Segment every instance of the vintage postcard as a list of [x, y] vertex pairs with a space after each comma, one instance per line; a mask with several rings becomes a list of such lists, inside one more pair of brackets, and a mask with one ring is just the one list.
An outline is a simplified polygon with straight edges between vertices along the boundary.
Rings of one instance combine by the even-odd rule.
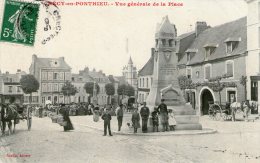
[[0, 163], [58, 163], [175, 163], [260, 163], [260, 122], [259, 118], [260, 86], [260, 0], [0, 0]]

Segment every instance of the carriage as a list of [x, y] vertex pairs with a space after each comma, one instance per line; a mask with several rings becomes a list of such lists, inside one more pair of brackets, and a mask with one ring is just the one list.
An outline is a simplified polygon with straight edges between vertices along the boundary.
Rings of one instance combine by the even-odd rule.
[[230, 120], [232, 117], [231, 113], [232, 111], [230, 107], [230, 104], [228, 103], [224, 104], [214, 103], [210, 103], [209, 106], [208, 114], [211, 119], [216, 120]]
[[[0, 109], [1, 110], [0, 113], [1, 114], [0, 118], [0, 125], [2, 133], [4, 133], [5, 127], [4, 127], [6, 122], [8, 125], [9, 129], [9, 135], [11, 132], [11, 127], [9, 127], [10, 126], [12, 126], [12, 123], [10, 123], [13, 119], [14, 123], [14, 127], [13, 132], [15, 131], [15, 125], [21, 122], [19, 121], [22, 120], [26, 120], [28, 130], [30, 130], [32, 125], [32, 107], [26, 106], [22, 106], [16, 105], [16, 109], [14, 109], [10, 112], [8, 111], [9, 114], [13, 114], [12, 116], [7, 114], [6, 114], [8, 109], [12, 109], [11, 108], [5, 105], [2, 105]], [[14, 114], [15, 116], [13, 116]], [[8, 116], [9, 118], [7, 118]], [[12, 118], [10, 118], [11, 116]], [[12, 117], [16, 117], [14, 118]]]
[[245, 101], [241, 103], [237, 102], [231, 103], [233, 104], [228, 103], [224, 104], [220, 104], [217, 102], [213, 103], [209, 103], [209, 108], [208, 113], [210, 118], [214, 120], [224, 120], [222, 121], [228, 120], [232, 120], [232, 117], [235, 122], [235, 119], [236, 115], [241, 115], [245, 118], [249, 118], [244, 116], [247, 115], [248, 117], [248, 113], [251, 111], [252, 112], [258, 110], [258, 105], [257, 101], [248, 101], [248, 110], [245, 110], [243, 107], [244, 102], [245, 104]]

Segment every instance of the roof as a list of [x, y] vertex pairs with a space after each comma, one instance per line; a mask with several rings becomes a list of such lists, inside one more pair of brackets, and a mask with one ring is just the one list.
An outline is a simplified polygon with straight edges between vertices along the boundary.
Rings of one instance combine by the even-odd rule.
[[49, 67], [56, 68], [64, 68], [71, 69], [71, 68], [65, 61], [63, 57], [57, 58], [37, 58], [39, 57], [35, 58], [35, 63], [38, 67], [49, 68]]
[[[179, 45], [177, 52], [179, 56], [179, 64], [185, 64], [186, 62], [185, 52], [191, 45], [195, 39], [196, 38], [196, 34], [193, 30], [193, 32], [186, 33], [179, 36], [178, 35]], [[195, 50], [194, 48], [193, 50]]]
[[152, 75], [153, 74], [154, 64], [154, 58], [152, 55], [148, 61], [138, 73], [138, 76], [143, 76]]
[[133, 62], [131, 56], [130, 57], [128, 63], [129, 64], [133, 64]]
[[175, 26], [172, 24], [170, 22], [168, 18], [168, 16], [164, 16], [166, 17], [163, 17], [162, 22], [159, 24], [158, 22], [156, 29], [156, 33], [175, 33]]
[[114, 79], [120, 83], [118, 84], [125, 84], [126, 82], [126, 80], [124, 76], [114, 76]]
[[208, 61], [225, 57], [227, 56], [226, 51], [226, 41], [232, 38], [232, 40], [238, 40], [239, 42], [237, 46], [234, 50], [230, 55], [233, 55], [245, 53], [247, 49], [247, 32], [246, 27], [247, 21], [246, 17], [244, 17], [237, 20], [230, 22], [211, 28], [206, 29], [206, 30], [199, 34], [199, 35], [194, 41], [189, 48], [190, 49], [198, 49], [198, 51], [188, 64], [190, 65], [192, 64], [204, 62], [205, 52], [205, 45], [218, 45], [215, 49], [215, 51], [208, 57]]
[[75, 74], [71, 74], [71, 77], [75, 79], [71, 82], [82, 82], [86, 83], [87, 82], [94, 81], [92, 77], [89, 75], [85, 75]]

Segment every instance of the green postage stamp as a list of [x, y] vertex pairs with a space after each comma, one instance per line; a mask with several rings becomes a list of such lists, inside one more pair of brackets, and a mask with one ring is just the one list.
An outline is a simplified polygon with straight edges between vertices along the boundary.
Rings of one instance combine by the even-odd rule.
[[16, 43], [33, 46], [35, 41], [36, 28], [39, 10], [40, 5], [36, 3], [24, 2], [17, 0], [6, 0], [5, 4], [1, 31], [0, 40], [2, 41]]

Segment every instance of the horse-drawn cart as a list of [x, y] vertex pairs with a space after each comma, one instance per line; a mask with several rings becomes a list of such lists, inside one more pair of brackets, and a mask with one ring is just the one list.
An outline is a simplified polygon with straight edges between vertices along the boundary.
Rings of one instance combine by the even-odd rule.
[[11, 134], [12, 128], [12, 124], [13, 126], [13, 132], [15, 132], [15, 125], [21, 122], [19, 121], [22, 120], [26, 120], [27, 124], [28, 131], [29, 129], [30, 131], [32, 124], [32, 108], [28, 106], [24, 107], [18, 106], [11, 104], [13, 105], [2, 105], [0, 109], [1, 118], [0, 123], [2, 134], [6, 133], [5, 132], [6, 124], [7, 124], [9, 130], [9, 134]]

